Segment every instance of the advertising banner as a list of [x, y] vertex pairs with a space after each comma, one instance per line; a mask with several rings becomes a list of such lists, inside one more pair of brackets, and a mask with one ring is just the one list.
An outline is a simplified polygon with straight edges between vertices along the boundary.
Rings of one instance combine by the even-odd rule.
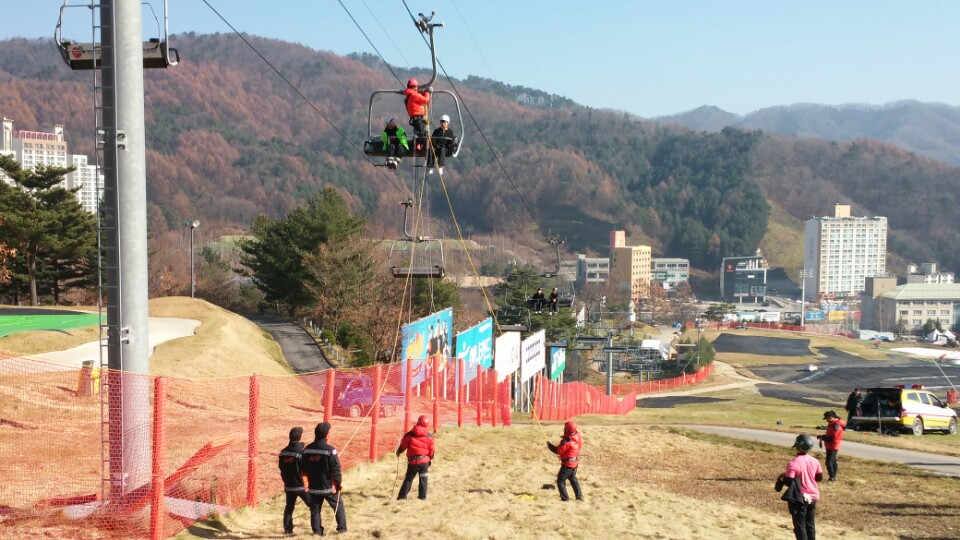
[[545, 368], [545, 330], [541, 330], [522, 341], [521, 354], [521, 382], [525, 382], [536, 374], [541, 370]]
[[806, 311], [804, 317], [806, 321], [822, 321], [824, 318], [824, 311], [816, 310], [809, 310], [811, 311]]
[[557, 380], [563, 372], [565, 365], [565, 357], [566, 347], [550, 347], [550, 357], [549, 376], [550, 380]]
[[464, 380], [461, 384], [468, 383], [476, 377], [477, 366], [479, 365], [485, 368], [492, 368], [493, 358], [492, 318], [487, 318], [476, 325], [456, 335], [456, 358], [465, 360]]
[[846, 310], [837, 310], [833, 311], [829, 311], [828, 321], [832, 322], [840, 322], [845, 321], [848, 313]]
[[432, 362], [439, 362], [439, 370], [444, 369], [448, 358], [450, 358], [453, 339], [453, 312], [451, 307], [404, 326], [402, 336], [402, 374], [404, 389], [406, 384], [406, 362], [412, 362], [412, 384], [417, 385], [423, 382], [432, 368]]
[[494, 368], [498, 374], [498, 378], [497, 382], [500, 382], [508, 377], [520, 367], [521, 353], [521, 338], [519, 332], [507, 332], [495, 340], [494, 363]]

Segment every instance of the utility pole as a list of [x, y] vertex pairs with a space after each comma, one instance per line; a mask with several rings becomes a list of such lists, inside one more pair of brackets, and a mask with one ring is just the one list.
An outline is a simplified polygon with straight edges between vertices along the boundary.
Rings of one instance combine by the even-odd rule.
[[613, 336], [614, 334], [612, 330], [608, 330], [607, 349], [608, 347], [607, 358], [607, 368], [606, 391], [606, 396], [612, 396], [613, 394], [612, 390], [614, 369], [613, 368], [613, 352], [611, 349], [613, 346]]
[[148, 321], [148, 272], [143, 65], [142, 8], [141, 2], [102, 0], [100, 8], [103, 78], [104, 161], [105, 193], [115, 194], [116, 205], [107, 221], [111, 226], [106, 232], [108, 300], [108, 341], [109, 464], [111, 491], [118, 496], [133, 487], [144, 485], [150, 481], [151, 469], [142, 457], [150, 454], [150, 397]]
[[190, 297], [195, 299], [195, 286], [196, 282], [195, 275], [195, 265], [194, 261], [195, 259], [194, 236], [195, 230], [201, 223], [197, 220], [187, 220], [183, 224], [190, 227], [190, 274], [191, 278], [190, 285]]
[[806, 279], [813, 277], [812, 271], [804, 267], [800, 273], [800, 277], [802, 285], [802, 290], [800, 302], [801, 304], [800, 328], [802, 329], [805, 325], [805, 301], [806, 303], [805, 289]]

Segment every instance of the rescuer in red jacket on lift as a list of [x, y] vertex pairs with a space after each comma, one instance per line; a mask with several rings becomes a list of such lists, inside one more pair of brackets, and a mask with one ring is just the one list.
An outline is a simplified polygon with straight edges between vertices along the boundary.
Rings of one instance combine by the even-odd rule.
[[419, 474], [418, 499], [425, 500], [427, 496], [428, 480], [428, 473], [430, 465], [435, 453], [435, 440], [429, 432], [429, 421], [425, 415], [421, 415], [413, 429], [404, 435], [396, 452], [397, 457], [406, 449], [408, 462], [407, 470], [397, 498], [399, 500], [405, 499], [412, 486], [413, 478]]
[[547, 446], [553, 453], [557, 454], [561, 462], [561, 466], [557, 478], [557, 487], [562, 501], [568, 501], [569, 497], [566, 487], [566, 480], [569, 480], [577, 500], [583, 501], [581, 489], [576, 475], [582, 443], [582, 439], [573, 420], [564, 424], [564, 434], [557, 446], [548, 441]]
[[421, 93], [417, 79], [411, 77], [408, 81], [406, 90], [404, 92], [404, 101], [409, 117], [409, 123], [414, 129], [416, 150], [420, 150], [427, 135], [426, 107], [430, 102], [430, 87]]

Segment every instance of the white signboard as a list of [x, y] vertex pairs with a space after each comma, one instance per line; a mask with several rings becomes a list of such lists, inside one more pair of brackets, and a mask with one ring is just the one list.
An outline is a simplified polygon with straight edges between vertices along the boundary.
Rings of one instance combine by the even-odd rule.
[[521, 340], [519, 332], [508, 332], [495, 339], [494, 368], [498, 373], [497, 382], [501, 382], [508, 377], [520, 367], [521, 351]]
[[545, 331], [541, 330], [522, 341], [521, 354], [521, 382], [525, 382], [540, 371], [545, 368]]

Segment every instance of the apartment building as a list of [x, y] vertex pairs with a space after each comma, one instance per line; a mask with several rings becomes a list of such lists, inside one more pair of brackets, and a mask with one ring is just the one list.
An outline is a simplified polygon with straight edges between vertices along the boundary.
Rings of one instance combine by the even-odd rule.
[[[76, 197], [85, 210], [91, 213], [96, 213], [98, 201], [103, 192], [103, 175], [97, 175], [95, 166], [89, 164], [87, 156], [68, 153], [62, 125], [56, 125], [48, 131], [36, 131], [14, 130], [14, 120], [2, 117], [2, 136], [0, 136], [0, 154], [12, 155], [24, 169], [33, 169], [40, 165], [67, 168], [73, 166], [77, 169], [66, 176], [60, 185], [67, 189], [79, 188]], [[0, 173], [5, 181], [12, 183], [10, 179]]]
[[631, 299], [637, 300], [648, 296], [651, 271], [652, 250], [650, 246], [641, 245], [633, 246], [626, 245], [626, 239], [625, 230], [611, 231], [610, 240], [611, 251], [609, 281], [618, 291], [626, 292]]
[[854, 217], [850, 215], [850, 205], [836, 204], [833, 217], [815, 217], [805, 222], [804, 267], [808, 272], [805, 283], [807, 297], [831, 299], [852, 296], [864, 291], [865, 278], [886, 275], [887, 221], [885, 217]]
[[919, 267], [916, 265], [908, 265], [908, 274], [905, 281], [907, 283], [927, 283], [931, 284], [938, 283], [955, 283], [955, 277], [953, 272], [946, 272], [938, 271], [938, 267], [937, 263], [922, 263]]

